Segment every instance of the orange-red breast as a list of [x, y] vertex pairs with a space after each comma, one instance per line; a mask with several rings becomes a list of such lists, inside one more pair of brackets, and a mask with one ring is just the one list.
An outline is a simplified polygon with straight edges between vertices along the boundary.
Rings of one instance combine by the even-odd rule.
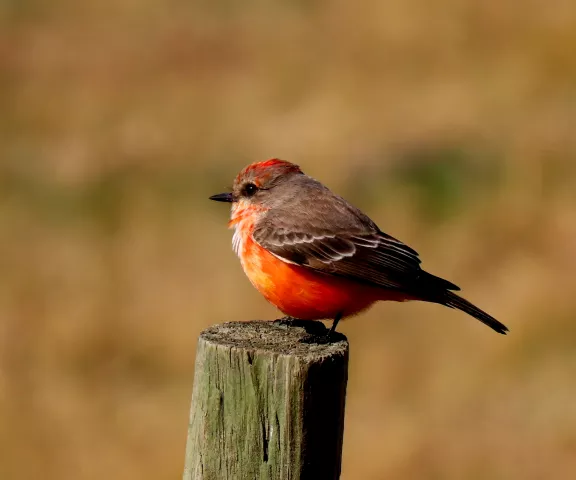
[[417, 252], [400, 241], [382, 232], [374, 222], [358, 209], [314, 179], [304, 174], [297, 165], [277, 159], [250, 164], [240, 172], [235, 180], [232, 192], [215, 195], [209, 199], [232, 203], [229, 226], [234, 228], [233, 246], [250, 281], [265, 298], [290, 317], [306, 320], [333, 319], [332, 333], [340, 319], [360, 312], [380, 300], [418, 300], [436, 303], [463, 311], [500, 333], [505, 334], [508, 330], [506, 326], [455, 293], [460, 288], [450, 282], [422, 270]]

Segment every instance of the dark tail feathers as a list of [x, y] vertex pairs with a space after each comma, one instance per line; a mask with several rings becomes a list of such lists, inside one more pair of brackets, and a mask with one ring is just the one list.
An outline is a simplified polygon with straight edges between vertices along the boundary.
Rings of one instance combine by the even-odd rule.
[[508, 332], [508, 328], [503, 324], [491, 316], [463, 298], [450, 290], [460, 290], [459, 287], [446, 280], [428, 273], [422, 270], [420, 280], [424, 286], [425, 294], [422, 296], [432, 302], [441, 304], [464, 312], [477, 319], [497, 332], [501, 334]]
[[505, 334], [508, 332], [508, 328], [503, 324], [491, 316], [463, 298], [448, 290], [443, 297], [443, 299], [440, 303], [451, 308], [460, 310], [474, 317], [500, 334]]

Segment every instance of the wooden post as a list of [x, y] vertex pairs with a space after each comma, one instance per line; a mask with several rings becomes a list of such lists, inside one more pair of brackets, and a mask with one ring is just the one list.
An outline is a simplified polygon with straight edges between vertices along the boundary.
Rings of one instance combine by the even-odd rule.
[[336, 480], [340, 475], [348, 360], [348, 343], [346, 337], [337, 333], [330, 344], [312, 343], [313, 335], [325, 335], [327, 331], [321, 322], [254, 321], [250, 322], [234, 322], [213, 326], [202, 332], [199, 339], [183, 480]]

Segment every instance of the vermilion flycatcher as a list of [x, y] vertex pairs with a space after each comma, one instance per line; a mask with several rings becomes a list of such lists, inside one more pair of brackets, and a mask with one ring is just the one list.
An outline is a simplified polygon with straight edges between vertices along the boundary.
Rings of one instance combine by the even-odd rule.
[[235, 180], [232, 192], [211, 196], [212, 200], [232, 203], [229, 226], [234, 228], [233, 246], [240, 259], [244, 271], [257, 290], [270, 302], [290, 317], [306, 320], [334, 319], [330, 332], [334, 331], [340, 319], [357, 314], [379, 300], [407, 301], [418, 300], [441, 304], [467, 313], [503, 335], [509, 330], [504, 325], [452, 291], [461, 289], [450, 282], [422, 270], [417, 252], [400, 241], [382, 232], [370, 218], [319, 182], [303, 173], [297, 165], [277, 159], [250, 164], [240, 172]]

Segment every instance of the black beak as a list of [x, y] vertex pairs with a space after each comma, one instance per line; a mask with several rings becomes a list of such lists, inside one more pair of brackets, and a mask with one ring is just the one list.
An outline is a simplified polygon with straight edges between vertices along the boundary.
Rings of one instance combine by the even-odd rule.
[[217, 194], [210, 197], [208, 198], [211, 200], [222, 202], [226, 202], [230, 203], [234, 201], [232, 193], [220, 193], [222, 194]]

